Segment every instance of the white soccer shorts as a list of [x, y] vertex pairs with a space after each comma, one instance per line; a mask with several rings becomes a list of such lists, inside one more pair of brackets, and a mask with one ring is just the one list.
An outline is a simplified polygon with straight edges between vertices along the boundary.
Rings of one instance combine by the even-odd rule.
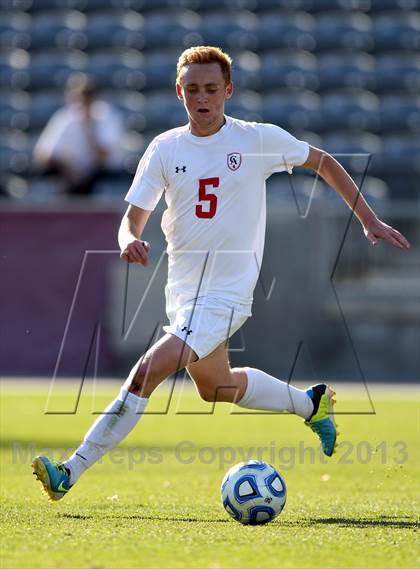
[[208, 301], [206, 297], [202, 297], [195, 302], [190, 302], [175, 308], [172, 301], [166, 311], [171, 324], [163, 327], [165, 332], [175, 335], [184, 341], [197, 355], [200, 360], [208, 355], [222, 343], [227, 341], [245, 322], [250, 316], [242, 306], [230, 304], [224, 300], [219, 303], [214, 299]]

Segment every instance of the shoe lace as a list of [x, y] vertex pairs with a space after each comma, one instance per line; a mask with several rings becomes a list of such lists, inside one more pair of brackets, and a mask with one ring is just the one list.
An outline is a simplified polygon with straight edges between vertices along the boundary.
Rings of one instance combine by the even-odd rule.
[[310, 426], [313, 431], [319, 435], [321, 435], [321, 430], [317, 423], [310, 423]]
[[67, 475], [68, 477], [68, 473], [66, 468], [63, 463], [58, 461], [53, 460], [51, 461], [57, 469], [58, 470], [63, 474]]

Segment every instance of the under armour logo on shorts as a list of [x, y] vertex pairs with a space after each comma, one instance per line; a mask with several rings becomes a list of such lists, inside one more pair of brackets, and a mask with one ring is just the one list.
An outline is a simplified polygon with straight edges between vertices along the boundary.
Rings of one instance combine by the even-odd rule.
[[176, 169], [176, 173], [178, 173], [182, 171], [184, 174], [186, 171], [186, 166], [179, 167], [181, 166], [176, 166], [175, 171]]
[[187, 336], [192, 333], [192, 330], [188, 330], [188, 329], [185, 325], [181, 330], [182, 332], [187, 331]]

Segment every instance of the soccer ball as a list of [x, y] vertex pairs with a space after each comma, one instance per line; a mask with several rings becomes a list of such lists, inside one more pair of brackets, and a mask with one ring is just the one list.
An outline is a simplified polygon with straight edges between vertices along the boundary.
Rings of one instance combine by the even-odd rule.
[[262, 524], [271, 521], [283, 510], [286, 500], [286, 485], [284, 479], [276, 469], [270, 465], [260, 461], [253, 460], [235, 465], [226, 473], [221, 486], [222, 502], [225, 509], [233, 518], [243, 524]]

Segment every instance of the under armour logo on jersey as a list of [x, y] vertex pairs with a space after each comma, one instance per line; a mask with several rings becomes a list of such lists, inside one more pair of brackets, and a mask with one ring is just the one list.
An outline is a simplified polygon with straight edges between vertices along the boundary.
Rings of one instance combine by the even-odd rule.
[[233, 171], [237, 170], [241, 166], [242, 158], [241, 154], [237, 152], [233, 153], [231, 153], [227, 155], [227, 164], [229, 169]]
[[181, 330], [182, 332], [187, 331], [187, 336], [192, 333], [192, 330], [189, 330], [185, 325]]
[[182, 172], [185, 173], [186, 171], [186, 166], [181, 166], [183, 167], [177, 166], [176, 165], [175, 171], [176, 169], [176, 173]]

